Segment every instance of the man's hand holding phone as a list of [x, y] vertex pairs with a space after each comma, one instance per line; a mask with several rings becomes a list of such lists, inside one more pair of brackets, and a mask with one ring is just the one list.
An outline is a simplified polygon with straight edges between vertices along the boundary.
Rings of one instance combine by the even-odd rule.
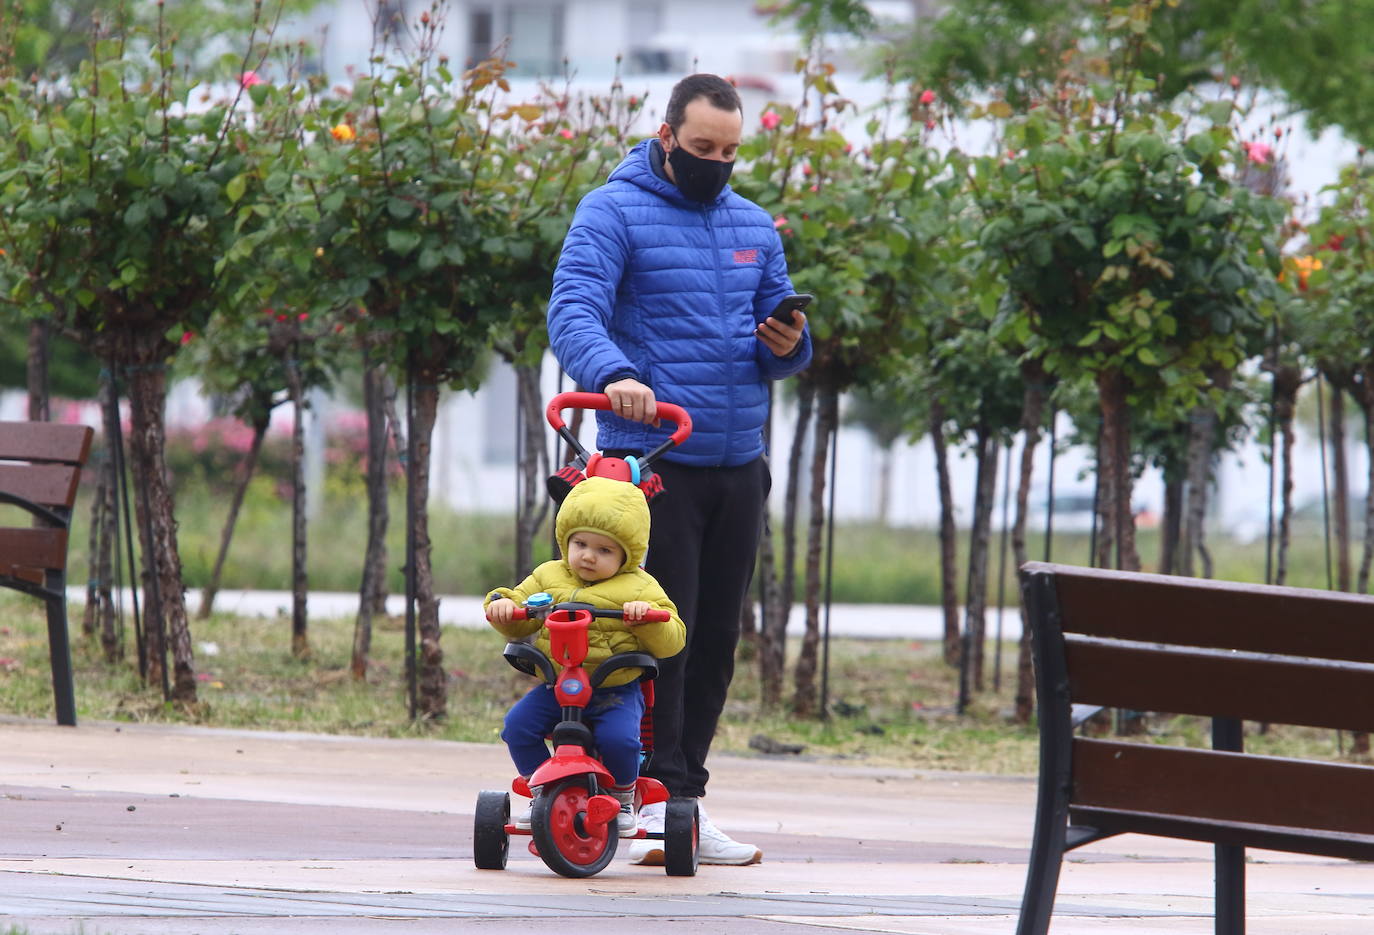
[[807, 318], [802, 311], [812, 300], [812, 296], [804, 294], [789, 295], [781, 300], [776, 308], [756, 327], [756, 335], [776, 356], [784, 357], [792, 353], [800, 342]]

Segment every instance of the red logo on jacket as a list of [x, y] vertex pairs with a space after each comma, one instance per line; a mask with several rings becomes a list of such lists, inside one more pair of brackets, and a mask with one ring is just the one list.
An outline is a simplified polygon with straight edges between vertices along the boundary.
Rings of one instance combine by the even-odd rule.
[[735, 249], [733, 255], [733, 259], [736, 264], [752, 264], [756, 262], [758, 257], [758, 249]]

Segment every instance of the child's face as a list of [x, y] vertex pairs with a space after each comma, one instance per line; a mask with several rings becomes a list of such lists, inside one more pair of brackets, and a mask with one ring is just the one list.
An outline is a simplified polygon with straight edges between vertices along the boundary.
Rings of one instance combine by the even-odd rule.
[[614, 539], [597, 533], [582, 531], [570, 535], [568, 547], [568, 563], [572, 570], [584, 581], [593, 582], [604, 580], [618, 573], [625, 560], [624, 552]]

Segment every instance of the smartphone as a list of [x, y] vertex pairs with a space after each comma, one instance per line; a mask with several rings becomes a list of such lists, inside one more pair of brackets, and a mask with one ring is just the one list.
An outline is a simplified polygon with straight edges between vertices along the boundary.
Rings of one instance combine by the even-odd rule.
[[793, 294], [783, 298], [768, 316], [790, 326], [794, 324], [795, 317], [794, 312], [805, 309], [813, 300], [813, 296], [809, 294]]

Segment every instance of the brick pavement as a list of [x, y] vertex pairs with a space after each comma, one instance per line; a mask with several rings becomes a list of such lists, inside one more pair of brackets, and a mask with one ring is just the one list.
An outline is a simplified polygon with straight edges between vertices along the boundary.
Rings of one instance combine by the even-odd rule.
[[[718, 825], [764, 848], [765, 861], [754, 867], [706, 867], [694, 878], [675, 878], [619, 860], [596, 877], [582, 881], [559, 878], [517, 845], [505, 872], [477, 871], [471, 862], [471, 811], [478, 789], [503, 787], [512, 772], [502, 746], [437, 741], [361, 739], [170, 726], [86, 724], [76, 729], [0, 720], [0, 920], [35, 935], [110, 935], [429, 932], [515, 933], [560, 923], [563, 932], [640, 935], [648, 918], [678, 933], [817, 935], [827, 930], [925, 935], [1005, 935], [1015, 929], [1034, 805], [1033, 780], [866, 767], [831, 762], [716, 757], [709, 806]], [[1076, 850], [1063, 873], [1053, 935], [1200, 935], [1212, 932], [1210, 847], [1130, 835]], [[1366, 864], [1255, 851], [1249, 869], [1250, 935], [1362, 935], [1374, 930], [1374, 876]]]

